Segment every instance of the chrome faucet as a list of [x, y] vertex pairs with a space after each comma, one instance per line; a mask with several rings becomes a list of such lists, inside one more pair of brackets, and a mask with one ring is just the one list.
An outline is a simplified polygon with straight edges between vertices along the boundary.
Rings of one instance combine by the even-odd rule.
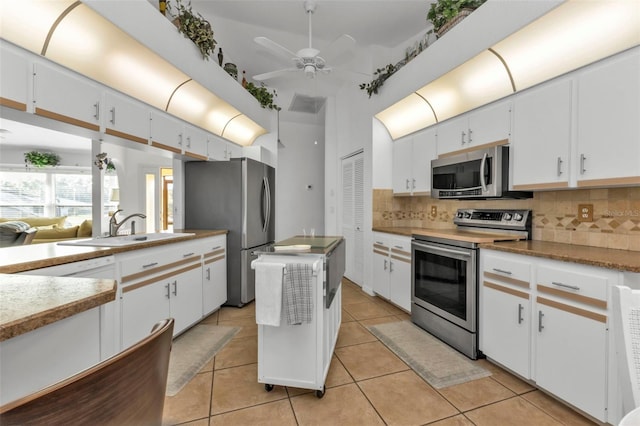
[[146, 215], [139, 213], [135, 213], [130, 215], [125, 218], [118, 224], [116, 217], [117, 213], [123, 211], [122, 209], [119, 209], [115, 212], [114, 212], [110, 219], [109, 226], [109, 236], [112, 237], [116, 236], [119, 229], [126, 221], [134, 217], [139, 217], [145, 219]]

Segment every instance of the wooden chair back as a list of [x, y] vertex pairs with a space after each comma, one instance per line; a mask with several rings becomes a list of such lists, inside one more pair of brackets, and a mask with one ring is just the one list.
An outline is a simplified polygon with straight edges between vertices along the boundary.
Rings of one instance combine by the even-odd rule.
[[174, 320], [170, 318], [162, 321], [154, 326], [149, 336], [129, 348], [94, 366], [47, 388], [0, 407], [0, 425], [31, 424], [50, 425], [161, 425], [163, 412]]

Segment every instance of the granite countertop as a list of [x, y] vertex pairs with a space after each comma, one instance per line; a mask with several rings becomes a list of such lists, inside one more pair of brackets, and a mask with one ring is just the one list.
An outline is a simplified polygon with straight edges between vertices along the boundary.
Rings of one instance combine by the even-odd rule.
[[79, 261], [130, 251], [191, 240], [193, 239], [209, 237], [228, 233], [226, 230], [181, 230], [175, 229], [176, 233], [191, 233], [195, 235], [146, 242], [124, 247], [96, 247], [59, 245], [55, 243], [46, 243], [0, 248], [0, 273], [10, 274]]
[[636, 251], [621, 250], [533, 240], [519, 241], [512, 241], [514, 237], [506, 236], [507, 240], [502, 236], [488, 233], [479, 234], [475, 232], [459, 231], [455, 229], [438, 229], [403, 227], [374, 227], [372, 231], [406, 236], [410, 236], [415, 234], [481, 243], [480, 247], [507, 252], [577, 263], [630, 272], [640, 272], [640, 253]]
[[525, 241], [496, 242], [483, 244], [479, 247], [495, 250], [570, 262], [617, 270], [640, 273], [640, 252], [635, 251], [612, 249], [542, 241], [529, 240]]
[[0, 342], [109, 302], [115, 300], [117, 285], [115, 280], [83, 278], [30, 276], [26, 275], [10, 275], [0, 274], [0, 335]]

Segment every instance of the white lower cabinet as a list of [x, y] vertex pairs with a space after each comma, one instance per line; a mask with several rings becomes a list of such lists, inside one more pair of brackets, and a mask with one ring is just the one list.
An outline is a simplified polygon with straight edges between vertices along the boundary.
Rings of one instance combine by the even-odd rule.
[[[609, 334], [611, 311], [610, 288], [619, 283], [618, 272], [602, 268], [481, 249], [482, 279], [480, 313], [480, 344], [482, 352], [488, 357], [526, 379], [530, 379], [540, 388], [602, 422], [616, 423], [615, 414], [611, 414], [617, 398], [615, 367]], [[525, 271], [530, 264], [530, 279]]]
[[374, 232], [373, 254], [373, 287], [374, 292], [405, 310], [410, 312], [411, 304], [411, 241], [410, 237], [403, 237], [382, 233]]
[[203, 282], [202, 294], [203, 314], [206, 315], [214, 311], [227, 301], [227, 278], [226, 243], [226, 234], [208, 239], [203, 244], [203, 271], [202, 284]]

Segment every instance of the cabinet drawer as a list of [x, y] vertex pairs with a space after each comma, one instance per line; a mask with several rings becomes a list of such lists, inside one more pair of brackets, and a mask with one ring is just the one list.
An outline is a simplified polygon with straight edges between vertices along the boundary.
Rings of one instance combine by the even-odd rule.
[[586, 304], [603, 309], [607, 309], [608, 277], [601, 275], [583, 273], [568, 269], [563, 269], [546, 266], [540, 266], [538, 270], [537, 288], [538, 292], [547, 296], [556, 296], [565, 299]]
[[392, 258], [409, 263], [411, 263], [411, 240], [408, 238], [393, 238], [390, 242], [390, 253]]
[[483, 275], [485, 279], [497, 280], [526, 288], [530, 288], [531, 270], [531, 264], [527, 262], [508, 258], [502, 256], [488, 255], [484, 257]]
[[126, 259], [120, 261], [121, 282], [125, 284], [130, 281], [154, 274], [184, 265], [200, 260], [201, 252], [198, 243], [186, 242], [141, 250], [134, 255], [127, 255]]
[[200, 249], [205, 259], [211, 257], [216, 257], [222, 254], [224, 255], [226, 252], [226, 236], [216, 236], [218, 237], [209, 238], [205, 239], [200, 245]]

